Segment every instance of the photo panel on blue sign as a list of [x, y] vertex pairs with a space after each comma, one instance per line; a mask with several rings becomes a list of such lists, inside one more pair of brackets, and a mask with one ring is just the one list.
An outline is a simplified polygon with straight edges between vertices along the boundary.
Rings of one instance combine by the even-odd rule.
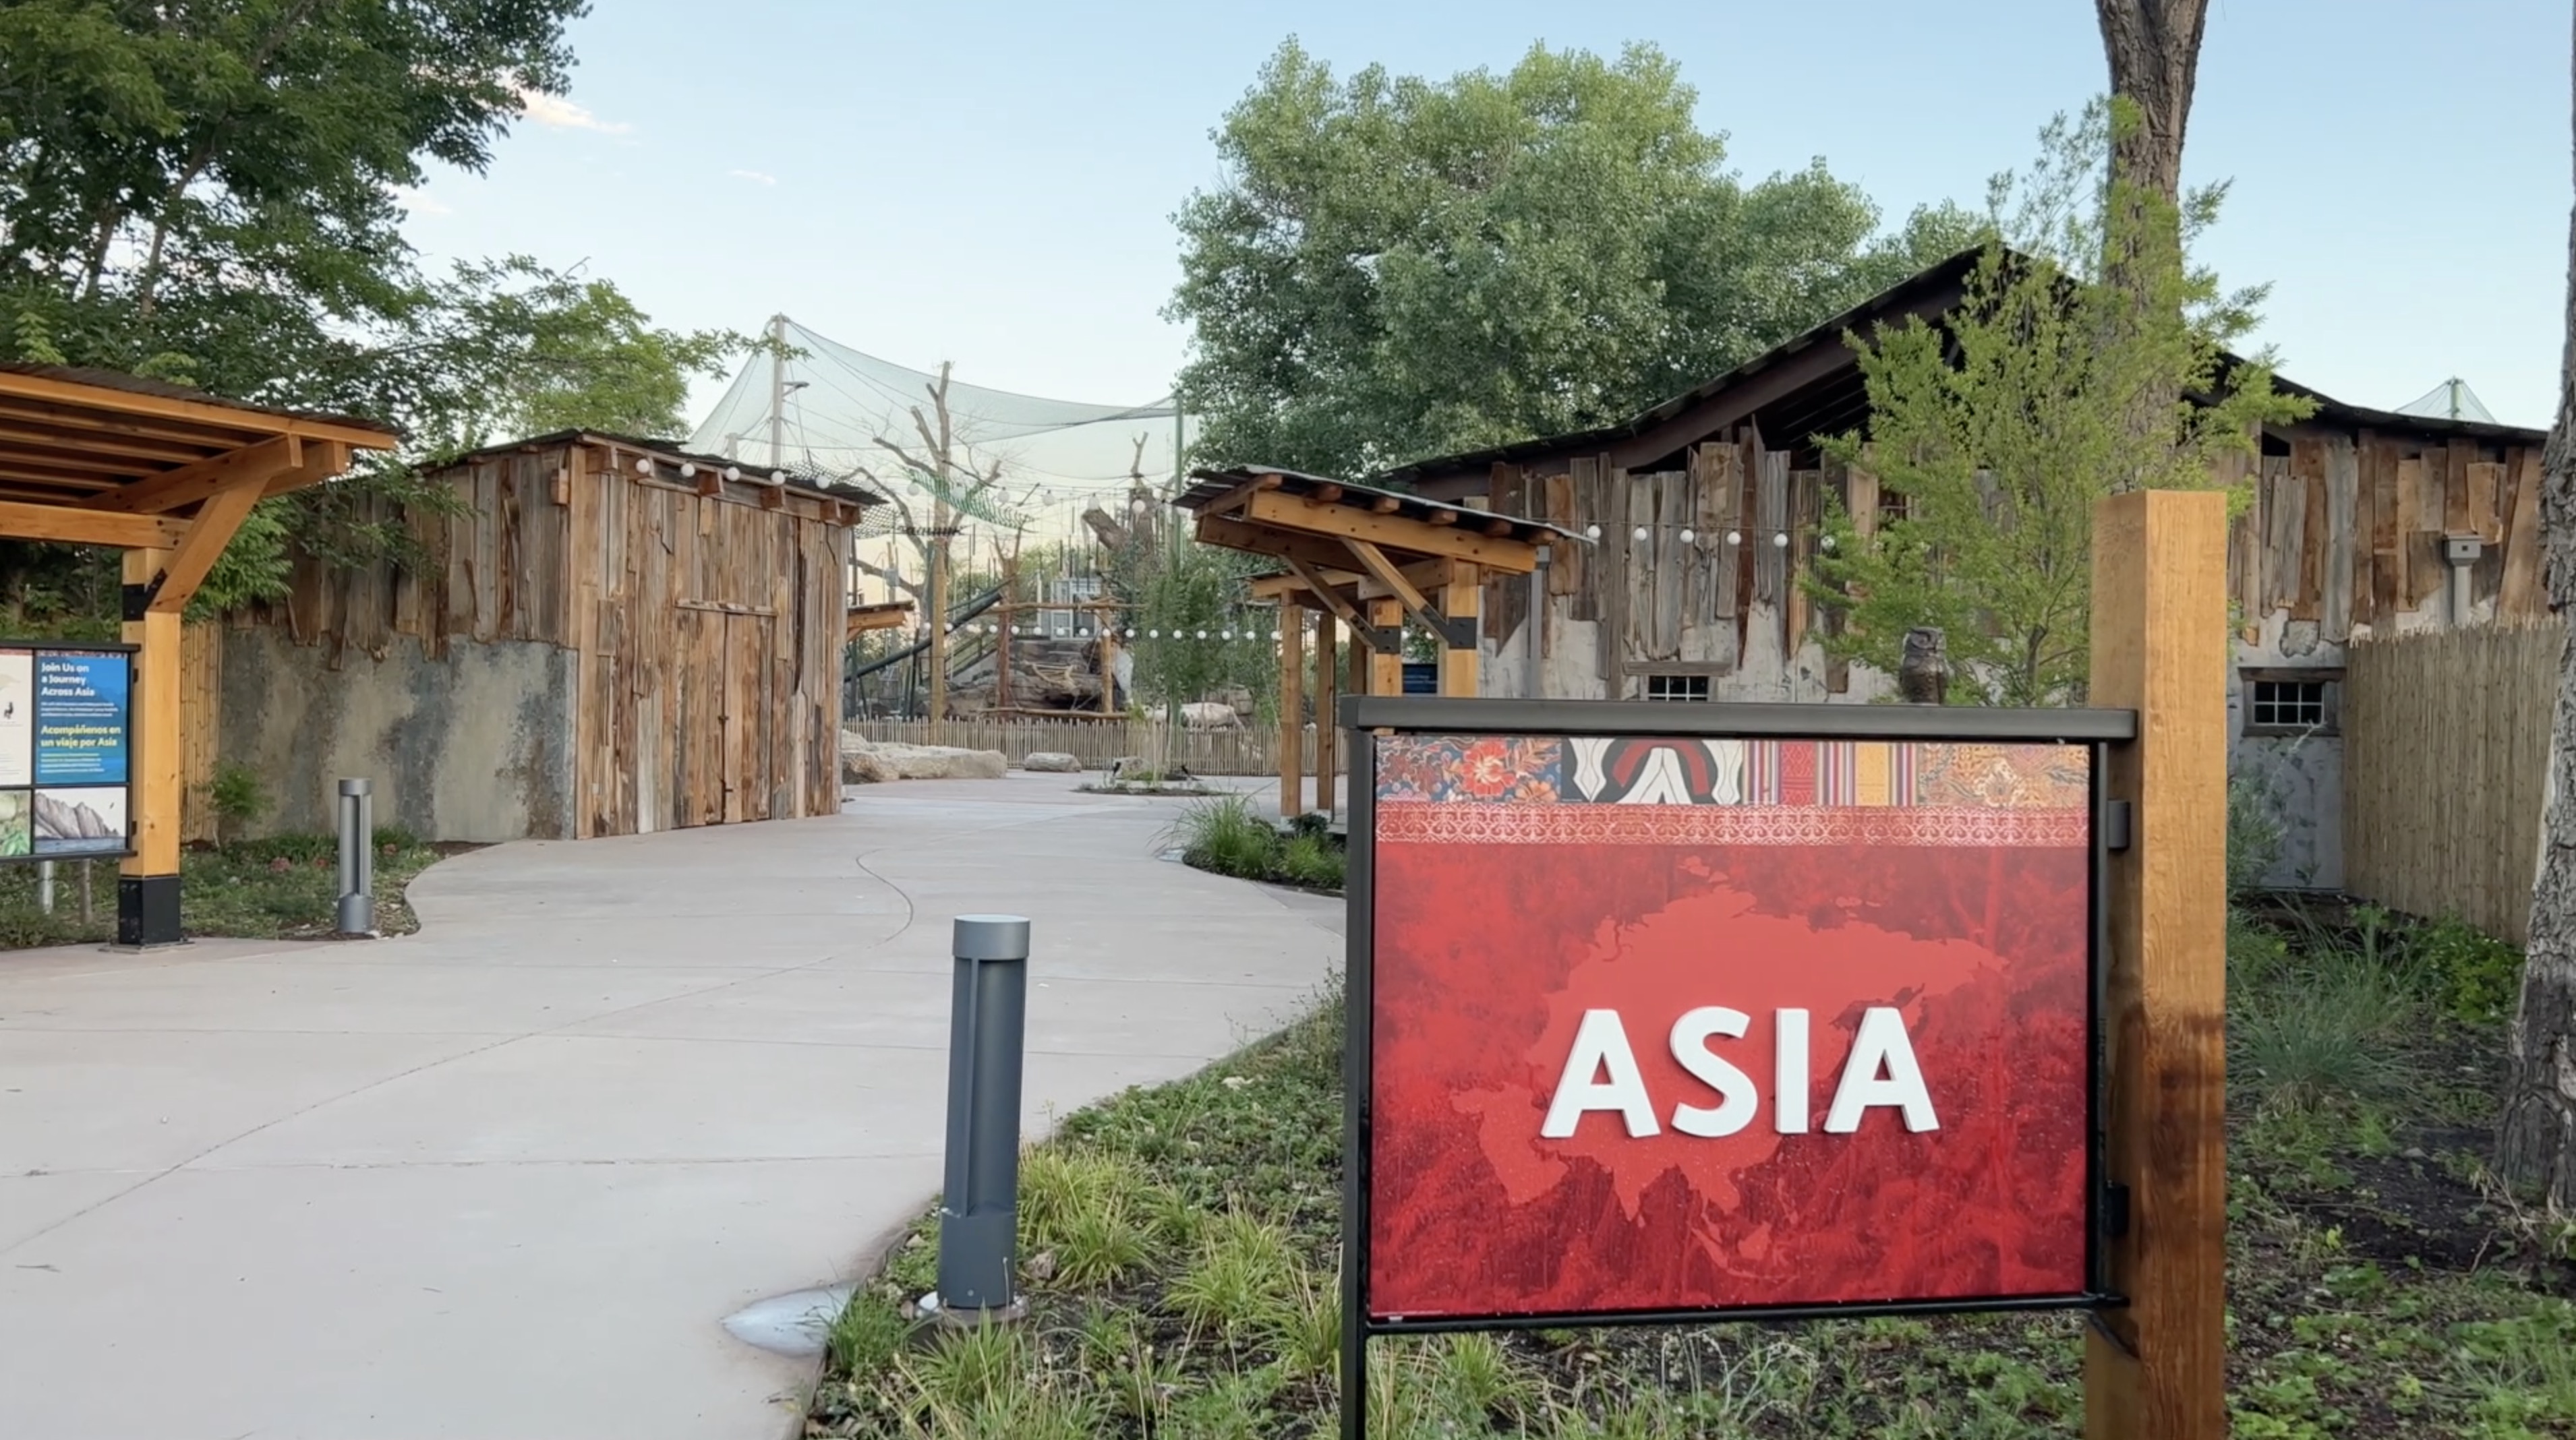
[[44, 788], [34, 792], [31, 829], [32, 853], [39, 856], [121, 854], [128, 848], [128, 792], [122, 785], [113, 786]]

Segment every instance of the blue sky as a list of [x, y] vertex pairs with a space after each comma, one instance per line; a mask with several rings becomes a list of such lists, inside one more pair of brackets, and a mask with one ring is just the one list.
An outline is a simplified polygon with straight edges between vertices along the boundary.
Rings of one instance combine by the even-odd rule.
[[[846, 0], [600, 0], [571, 36], [580, 62], [568, 97], [519, 125], [486, 176], [438, 175], [415, 197], [411, 236], [432, 257], [523, 252], [611, 277], [664, 324], [752, 329], [777, 310], [856, 348], [923, 369], [949, 358], [974, 383], [1069, 399], [1132, 403], [1165, 393], [1188, 337], [1159, 316], [1178, 273], [1171, 215], [1189, 192], [1221, 179], [1208, 133], [1286, 35], [1345, 71], [1373, 62], [1429, 76], [1510, 64], [1534, 41], [1606, 51], [1639, 39], [1665, 48], [1699, 92], [1702, 124], [1728, 133], [1732, 166], [1751, 179], [1820, 157], [1896, 216], [1927, 200], [1981, 201], [1986, 176], [2028, 159], [2040, 124], [2108, 86], [2091, 6], [2082, 0], [1829, 0], [1663, 4], [1308, 0], [1305, 4], [850, 3]], [[2272, 283], [2263, 339], [2279, 348], [2285, 374], [2351, 402], [2395, 407], [2457, 373], [2506, 421], [2545, 426], [2554, 406], [2570, 199], [2569, 14], [2565, 0], [2213, 0], [2185, 166], [2192, 180], [2232, 179], [2229, 212], [2202, 250], [2231, 283]]]

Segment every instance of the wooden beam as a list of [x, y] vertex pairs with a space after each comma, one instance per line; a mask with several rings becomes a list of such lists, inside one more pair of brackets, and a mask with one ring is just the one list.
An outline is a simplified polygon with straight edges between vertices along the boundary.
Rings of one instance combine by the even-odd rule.
[[[1470, 637], [1475, 639], [1481, 617], [1482, 583], [1479, 569], [1470, 562], [1451, 561], [1442, 599], [1442, 611], [1454, 622], [1464, 622]], [[1458, 647], [1453, 644], [1444, 650], [1439, 673], [1440, 693], [1447, 697], [1474, 698], [1480, 694], [1480, 644]]]
[[1368, 693], [1373, 696], [1400, 696], [1403, 692], [1403, 657], [1400, 639], [1403, 616], [1402, 602], [1392, 597], [1369, 602], [1369, 622], [1382, 634], [1399, 637], [1397, 643], [1372, 644], [1368, 663], [1369, 686]]
[[2225, 932], [2226, 716], [2226, 496], [2220, 492], [2147, 491], [2103, 499], [2094, 510], [2089, 703], [2138, 712], [2138, 739], [2109, 749], [2102, 794], [2133, 805], [2129, 847], [2109, 857], [2103, 1006], [2105, 1179], [2126, 1186], [2131, 1197], [2124, 1232], [2107, 1240], [2110, 1288], [2128, 1297], [2128, 1305], [2096, 1311], [2086, 1342], [2086, 1435], [2093, 1440], [2219, 1440], [2227, 1434]]
[[[0, 397], [31, 402], [34, 408], [59, 422], [82, 428], [132, 417], [206, 427], [236, 435], [328, 439], [365, 449], [391, 449], [397, 437], [387, 431], [328, 419], [250, 411], [200, 400], [135, 392], [36, 375], [0, 372]], [[67, 415], [56, 413], [56, 406], [75, 412]]]
[[1245, 521], [1297, 534], [1365, 540], [1386, 550], [1420, 556], [1470, 560], [1504, 573], [1527, 574], [1536, 568], [1535, 547], [1527, 542], [1462, 533], [1454, 526], [1444, 527], [1398, 515], [1382, 515], [1345, 506], [1309, 507], [1296, 500], [1272, 494], [1253, 495], [1244, 512]]
[[1317, 809], [1329, 816], [1336, 813], [1336, 779], [1339, 738], [1337, 708], [1339, 681], [1338, 624], [1330, 615], [1318, 615], [1315, 627], [1315, 652], [1317, 746], [1316, 765]]
[[1369, 507], [1373, 512], [1381, 514], [1393, 514], [1399, 511], [1402, 503], [1400, 497], [1389, 495], [1377, 497]]
[[0, 537], [132, 549], [165, 549], [175, 547], [187, 531], [185, 522], [151, 517], [106, 513], [74, 505], [0, 501]]
[[0, 458], [0, 478], [59, 491], [66, 490], [82, 492], [82, 499], [91, 493], [115, 489], [128, 482], [92, 471], [25, 460]]
[[1320, 486], [1302, 497], [1305, 504], [1311, 507], [1322, 507], [1336, 505], [1343, 499], [1347, 492], [1342, 485], [1328, 483]]
[[352, 448], [338, 441], [305, 442], [303, 464], [273, 474], [262, 489], [264, 497], [277, 496], [324, 482], [346, 472], [353, 460]]
[[1425, 518], [1425, 523], [1437, 526], [1455, 526], [1460, 516], [1457, 511], [1446, 509], [1434, 509]]
[[18, 414], [0, 414], [0, 442], [145, 462], [140, 468], [147, 471], [167, 466], [193, 463], [210, 457], [209, 445], [92, 430], [52, 423]]
[[60, 444], [36, 444], [13, 440], [0, 433], [0, 465], [27, 465], [62, 471], [97, 474], [131, 480], [156, 473], [162, 466], [133, 458], [77, 448], [77, 441]]
[[1279, 650], [1279, 783], [1280, 815], [1290, 820], [1305, 812], [1303, 765], [1303, 687], [1304, 671], [1303, 644], [1305, 617], [1297, 608], [1282, 605], [1278, 621], [1281, 638]]
[[1315, 597], [1338, 619], [1355, 627], [1366, 628], [1356, 609], [1319, 573], [1299, 558], [1284, 557], [1294, 574]]
[[209, 498], [201, 507], [164, 570], [151, 583], [156, 585], [149, 606], [152, 611], [181, 614], [254, 506], [262, 499], [264, 484], [248, 479]]
[[304, 465], [304, 443], [296, 436], [280, 436], [196, 463], [160, 473], [101, 495], [87, 503], [99, 508], [134, 513], [162, 513], [205, 501], [218, 491], [249, 480], [262, 485], [274, 477]]
[[1228, 491], [1199, 511], [1202, 518], [1229, 514], [1242, 509], [1255, 494], [1278, 489], [1284, 484], [1283, 477], [1277, 474], [1257, 475]]
[[[1395, 566], [1377, 547], [1361, 540], [1345, 540], [1345, 544], [1381, 589], [1380, 595], [1363, 592], [1363, 599], [1393, 598], [1424, 627], [1440, 637], [1445, 648], [1459, 648], [1463, 638], [1473, 645], [1474, 621], [1469, 617], [1462, 632], [1459, 618], [1434, 608], [1425, 594], [1404, 571]], [[1434, 584], [1447, 584], [1447, 567], [1470, 562], [1431, 562], [1442, 569]]]
[[1320, 572], [1350, 570], [1351, 558], [1340, 539], [1304, 533], [1294, 533], [1226, 518], [1202, 516], [1196, 523], [1195, 537], [1202, 543], [1261, 555], [1284, 562], [1293, 557]]

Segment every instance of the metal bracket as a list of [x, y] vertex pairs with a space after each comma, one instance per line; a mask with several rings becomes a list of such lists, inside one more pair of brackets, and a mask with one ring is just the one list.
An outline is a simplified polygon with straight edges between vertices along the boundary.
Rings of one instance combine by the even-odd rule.
[[151, 604], [161, 591], [167, 579], [167, 570], [155, 573], [147, 584], [124, 584], [121, 590], [123, 621], [139, 622], [146, 618]]
[[2103, 844], [2105, 851], [2119, 853], [2129, 850], [2134, 842], [2134, 804], [2127, 800], [2110, 800], [2105, 806], [2103, 817]]
[[1478, 648], [1480, 640], [1478, 619], [1474, 617], [1451, 617], [1431, 612], [1416, 617], [1435, 632], [1449, 650], [1472, 650]]
[[1368, 649], [1377, 654], [1400, 654], [1402, 647], [1401, 627], [1391, 628], [1345, 622]]

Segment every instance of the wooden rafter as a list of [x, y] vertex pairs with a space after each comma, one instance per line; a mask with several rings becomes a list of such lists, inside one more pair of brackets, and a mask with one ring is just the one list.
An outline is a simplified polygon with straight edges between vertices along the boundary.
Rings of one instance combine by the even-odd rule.
[[9, 408], [20, 414], [39, 409], [58, 422], [85, 432], [96, 427], [131, 435], [151, 435], [215, 445], [238, 445], [272, 436], [335, 440], [358, 447], [381, 448], [392, 438], [381, 431], [324, 417], [247, 410], [206, 399], [113, 389], [47, 375], [0, 371], [0, 397], [26, 402]]
[[1467, 532], [1454, 523], [1445, 525], [1343, 505], [1308, 505], [1303, 498], [1262, 491], [1251, 496], [1241, 512], [1241, 521], [1275, 530], [1337, 540], [1360, 539], [1392, 553], [1469, 560], [1501, 573], [1526, 575], [1536, 568], [1535, 546], [1521, 541]]
[[1400, 637], [1368, 622], [1353, 604], [1323, 580], [1322, 575], [1302, 560], [1294, 557], [1281, 557], [1319, 602], [1353, 631], [1371, 651], [1400, 650]]
[[134, 513], [164, 513], [207, 500], [217, 492], [243, 482], [265, 486], [273, 477], [304, 466], [303, 438], [288, 433], [127, 485], [84, 502], [94, 507]]
[[1452, 650], [1476, 648], [1475, 619], [1448, 615], [1434, 605], [1377, 546], [1365, 540], [1345, 539], [1345, 546], [1363, 567], [1417, 622], [1441, 637], [1445, 647]]
[[13, 538], [136, 549], [170, 548], [177, 545], [187, 531], [186, 523], [155, 517], [97, 512], [81, 508], [0, 500], [0, 533]]
[[1207, 506], [1202, 513], [1208, 515], [1221, 515], [1243, 509], [1255, 494], [1278, 489], [1284, 483], [1281, 476], [1274, 474], [1262, 474], [1253, 477]]

